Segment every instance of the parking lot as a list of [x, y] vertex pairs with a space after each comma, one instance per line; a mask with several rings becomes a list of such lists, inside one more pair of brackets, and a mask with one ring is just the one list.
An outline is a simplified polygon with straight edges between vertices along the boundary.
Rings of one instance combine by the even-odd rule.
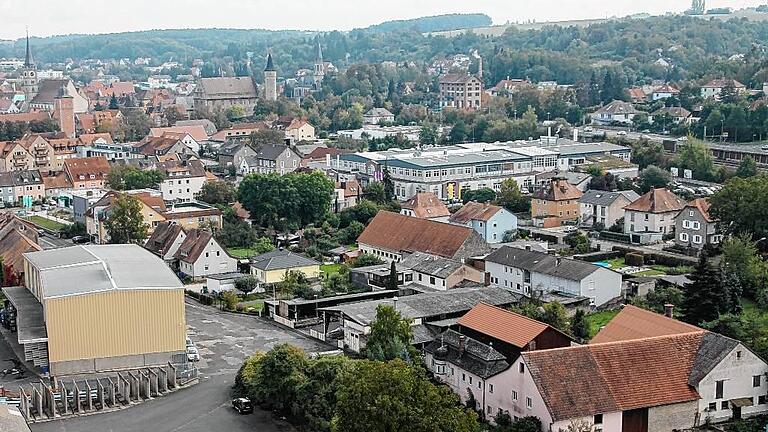
[[128, 432], [139, 431], [168, 432], [186, 431], [197, 432], [216, 430], [225, 431], [249, 431], [272, 432], [293, 430], [286, 423], [273, 421], [269, 414], [258, 410], [252, 415], [239, 415], [230, 407], [230, 391], [236, 373], [244, 358], [256, 351], [269, 349], [277, 344], [288, 343], [298, 346], [310, 352], [331, 350], [329, 346], [268, 322], [251, 317], [226, 313], [188, 301], [186, 307], [186, 312], [189, 335], [197, 347], [202, 358], [199, 363], [200, 373], [200, 383], [188, 389], [120, 411], [83, 417], [31, 425], [32, 431], [89, 432]]

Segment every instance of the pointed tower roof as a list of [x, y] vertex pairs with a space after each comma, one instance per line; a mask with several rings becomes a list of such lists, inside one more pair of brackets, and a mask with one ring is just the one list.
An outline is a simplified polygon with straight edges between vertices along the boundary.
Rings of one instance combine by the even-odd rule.
[[268, 53], [267, 61], [265, 69], [265, 72], [270, 71], [276, 71], [276, 69], [273, 62], [273, 58], [271, 52]]
[[317, 55], [317, 59], [319, 63], [322, 63], [323, 61], [323, 57], [322, 48], [320, 43], [318, 40], [318, 42], [317, 49], [318, 47]]
[[26, 40], [26, 48], [25, 61], [24, 66], [26, 67], [30, 67], [34, 66], [34, 63], [31, 51], [29, 35], [29, 33], [27, 29]]

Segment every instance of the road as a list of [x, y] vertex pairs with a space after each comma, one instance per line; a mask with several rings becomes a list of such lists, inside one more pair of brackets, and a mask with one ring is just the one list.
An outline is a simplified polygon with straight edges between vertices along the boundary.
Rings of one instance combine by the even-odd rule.
[[74, 245], [73, 244], [72, 241], [67, 239], [61, 239], [50, 235], [46, 233], [38, 236], [38, 242], [40, 246], [44, 249], [55, 249]]
[[144, 431], [161, 432], [246, 431], [273, 432], [292, 431], [291, 427], [283, 422], [275, 422], [267, 412], [259, 411], [252, 415], [238, 415], [230, 406], [230, 391], [236, 373], [244, 358], [258, 350], [267, 350], [276, 344], [291, 343], [311, 352], [329, 350], [328, 345], [252, 317], [224, 313], [188, 301], [186, 306], [189, 334], [201, 353], [202, 359], [199, 365], [201, 373], [201, 382], [191, 388], [120, 411], [31, 425], [32, 432], [125, 432]]

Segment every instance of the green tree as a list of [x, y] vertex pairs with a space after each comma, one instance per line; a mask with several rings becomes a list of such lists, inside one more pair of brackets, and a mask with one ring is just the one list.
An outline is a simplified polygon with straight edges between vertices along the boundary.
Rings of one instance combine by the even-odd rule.
[[247, 114], [245, 108], [239, 105], [233, 105], [226, 109], [225, 113], [229, 121], [235, 121], [244, 118]]
[[224, 304], [224, 307], [228, 310], [235, 310], [237, 305], [240, 301], [240, 299], [235, 292], [229, 290], [222, 293], [221, 298]]
[[642, 171], [639, 179], [641, 191], [644, 193], [656, 188], [665, 188], [671, 180], [670, 174], [666, 171], [658, 167], [651, 165]]
[[197, 199], [203, 202], [214, 205], [228, 205], [232, 203], [236, 200], [236, 189], [228, 182], [217, 180], [205, 182], [200, 191], [195, 197]]
[[141, 202], [136, 198], [126, 194], [118, 194], [112, 205], [107, 217], [105, 224], [106, 231], [109, 237], [109, 242], [113, 244], [142, 244], [148, 238], [148, 226], [144, 222]]
[[281, 281], [276, 284], [276, 291], [280, 293], [285, 298], [292, 298], [296, 296], [307, 298], [312, 295], [309, 281], [303, 272], [291, 270], [292, 271], [286, 271]]
[[269, 238], [265, 237], [259, 237], [254, 243], [252, 247], [256, 254], [263, 254], [275, 250], [275, 246], [274, 246]]
[[460, 406], [458, 397], [445, 386], [437, 386], [431, 383], [420, 369], [412, 367], [401, 361], [384, 362], [364, 361], [356, 362], [349, 372], [343, 374], [337, 395], [337, 405], [332, 424], [332, 432], [343, 432], [402, 431], [417, 432], [449, 431], [454, 432], [478, 432], [479, 428], [476, 414]]
[[526, 212], [530, 211], [530, 198], [524, 196], [520, 190], [518, 183], [514, 179], [510, 178], [503, 181], [500, 186], [498, 194], [496, 196], [496, 203], [501, 206], [512, 212]]
[[221, 229], [214, 230], [214, 234], [216, 238], [224, 247], [231, 248], [247, 248], [253, 245], [257, 239], [256, 233], [251, 225], [244, 221], [236, 217], [228, 217], [225, 211], [225, 215]]
[[438, 143], [439, 138], [439, 134], [436, 126], [430, 123], [427, 123], [422, 126], [419, 136], [419, 141], [421, 145], [434, 145]]
[[689, 137], [688, 141], [678, 151], [677, 163], [680, 169], [691, 169], [694, 179], [708, 181], [713, 180], [715, 173], [713, 156], [708, 146], [699, 140]]
[[115, 110], [119, 109], [119, 104], [117, 99], [114, 93], [113, 93], [111, 97], [109, 102], [109, 106], [108, 106], [110, 110]]
[[664, 163], [664, 150], [661, 144], [646, 140], [642, 140], [633, 145], [632, 150], [632, 162], [639, 165], [639, 169], [643, 170], [651, 165], [658, 166], [662, 166]]
[[568, 324], [568, 317], [564, 306], [560, 302], [555, 301], [543, 304], [543, 314], [541, 315], [540, 320], [559, 330], [567, 333], [570, 328]]
[[248, 275], [235, 281], [235, 288], [246, 295], [256, 289], [258, 285], [258, 280], [254, 276]]
[[711, 207], [709, 212], [714, 218], [719, 220], [722, 228], [728, 232], [744, 234], [750, 236], [755, 240], [768, 236], [768, 208], [765, 204], [768, 200], [768, 176], [759, 173], [759, 175], [747, 178], [733, 178], [728, 181], [723, 188], [710, 198]]
[[728, 281], [732, 290], [737, 282], [739, 286], [738, 290], [751, 299], [757, 300], [759, 291], [764, 288], [764, 281], [768, 275], [766, 272], [767, 268], [766, 264], [762, 259], [759, 254], [756, 242], [752, 240], [749, 234], [740, 234], [742, 235], [729, 236], [724, 240], [721, 246], [723, 260], [722, 258], [721, 264], [725, 273], [736, 278]]
[[364, 253], [357, 257], [353, 264], [353, 268], [365, 267], [382, 264], [384, 262], [373, 254]]
[[493, 201], [496, 199], [496, 193], [493, 189], [487, 188], [480, 189], [474, 190], [469, 190], [462, 193], [462, 199], [464, 204], [465, 204], [471, 201], [475, 201], [481, 203], [485, 203]]
[[695, 325], [705, 321], [711, 321], [717, 318], [722, 307], [722, 303], [724, 299], [722, 285], [722, 278], [719, 269], [712, 266], [707, 255], [702, 253], [698, 263], [690, 277], [691, 282], [687, 284], [684, 288], [683, 310], [685, 321]]
[[257, 150], [266, 145], [279, 144], [283, 144], [285, 141], [285, 134], [283, 131], [270, 129], [261, 129], [252, 133], [250, 137], [250, 146]]
[[371, 329], [365, 349], [366, 356], [370, 359], [382, 361], [389, 361], [397, 358], [412, 362], [412, 348], [410, 344], [412, 339], [411, 321], [403, 318], [400, 312], [396, 311], [395, 307], [385, 304], [377, 306], [375, 320], [370, 324]]
[[747, 155], [741, 162], [735, 174], [737, 177], [744, 178], [752, 177], [758, 174], [756, 162], [751, 156]]
[[307, 378], [305, 373], [308, 360], [305, 353], [301, 349], [287, 344], [279, 345], [260, 357], [255, 368], [255, 374], [248, 383], [248, 393], [254, 402], [283, 415], [290, 415], [292, 408], [298, 401], [297, 389], [306, 384]]
[[384, 185], [382, 182], [371, 182], [364, 190], [364, 194], [367, 199], [375, 203], [380, 204], [384, 204], [388, 202]]
[[571, 321], [571, 333], [576, 339], [584, 341], [589, 337], [590, 330], [588, 321], [586, 319], [586, 314], [582, 309], [578, 309], [574, 315]]
[[392, 290], [397, 290], [398, 288], [397, 270], [395, 261], [392, 261], [390, 267], [390, 273], [388, 281], [388, 288]]

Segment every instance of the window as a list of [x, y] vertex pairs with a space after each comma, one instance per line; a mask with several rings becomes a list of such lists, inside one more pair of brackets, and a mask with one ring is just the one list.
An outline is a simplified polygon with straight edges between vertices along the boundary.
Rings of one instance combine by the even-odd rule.
[[487, 413], [490, 414], [492, 413], [492, 408], [489, 404], [487, 407]]
[[760, 387], [761, 383], [761, 375], [757, 375], [753, 376], [753, 387]]
[[688, 220], [684, 220], [682, 224], [683, 228], [690, 228], [690, 222]]
[[470, 375], [469, 380], [470, 386], [472, 383], [473, 379]]
[[466, 377], [465, 373], [462, 373], [462, 381], [466, 381]]
[[762, 405], [766, 404], [766, 395], [762, 395], [758, 396], [758, 405]]
[[521, 362], [519, 365], [519, 371], [520, 373], [524, 373], [525, 371], [525, 367], [524, 363]]
[[482, 385], [482, 382], [480, 381], [478, 381], [477, 384], [478, 389], [481, 389]]
[[714, 398], [719, 399], [723, 398], [724, 382], [724, 380], [720, 380], [716, 381], [716, 393]]
[[489, 384], [489, 393], [491, 393], [492, 394], [494, 390], [494, 388], [493, 384]]
[[713, 403], [709, 403], [708, 407], [708, 411], [712, 412], [717, 410], [717, 403], [715, 402], [711, 402]]
[[603, 414], [596, 414], [594, 417], [593, 423], [596, 425], [598, 424], [602, 424], [603, 422]]
[[529, 409], [533, 408], [532, 407], [532, 399], [530, 397], [526, 397], [526, 407]]
[[680, 233], [679, 237], [680, 241], [685, 242], [687, 242], [689, 238], [689, 235], [686, 233]]
[[206, 252], [205, 255], [206, 258], [210, 257], [209, 256], [209, 252]]
[[514, 390], [512, 390], [511, 395], [513, 401], [516, 402], [518, 400], [518, 396], [516, 391]]
[[702, 237], [699, 235], [694, 235], [693, 238], [693, 243], [697, 244], [701, 244], [702, 242]]
[[721, 404], [721, 408], [722, 410], [726, 410], [729, 409], [729, 401], [723, 401]]
[[435, 279], [434, 277], [430, 277], [430, 284], [433, 285], [435, 284]]

